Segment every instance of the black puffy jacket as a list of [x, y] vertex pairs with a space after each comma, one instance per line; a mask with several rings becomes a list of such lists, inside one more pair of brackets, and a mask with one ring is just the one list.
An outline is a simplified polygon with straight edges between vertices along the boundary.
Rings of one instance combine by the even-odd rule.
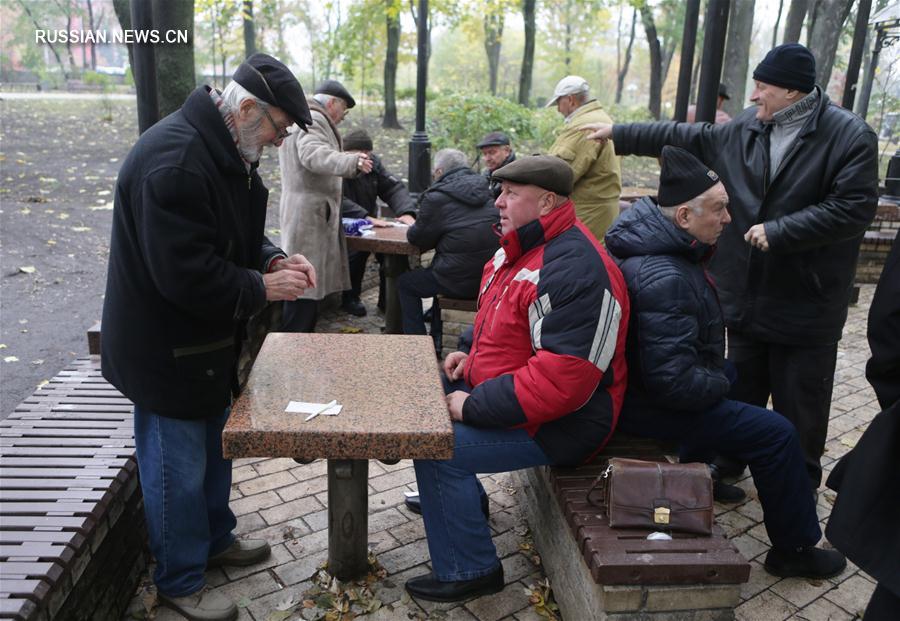
[[[840, 339], [851, 293], [860, 242], [875, 213], [877, 202], [877, 145], [875, 133], [860, 117], [831, 103], [820, 88], [819, 103], [773, 177], [769, 177], [769, 127], [755, 118], [755, 108], [748, 108], [727, 124], [666, 123], [614, 125], [613, 134], [616, 153], [658, 156], [667, 143], [687, 149], [718, 173], [730, 197], [729, 210], [734, 220], [721, 236], [710, 270], [715, 275], [727, 325], [759, 340], [792, 345], [835, 343]], [[770, 250], [766, 252], [751, 248], [743, 237], [749, 227], [764, 222]]]
[[449, 296], [473, 300], [477, 295], [484, 265], [493, 255], [499, 246], [499, 238], [492, 227], [500, 220], [487, 179], [469, 168], [457, 168], [448, 172], [435, 182], [420, 196], [416, 223], [408, 230], [408, 241], [423, 250], [437, 249], [431, 266], [439, 285]]
[[396, 216], [416, 214], [416, 206], [405, 185], [395, 176], [387, 171], [379, 157], [371, 152], [369, 156], [373, 162], [373, 168], [370, 173], [343, 179], [343, 191], [341, 211], [343, 217], [364, 218], [368, 216], [377, 217], [377, 199], [384, 201]]
[[699, 411], [708, 409], [725, 397], [730, 387], [724, 368], [724, 323], [716, 292], [704, 269], [705, 261], [712, 253], [712, 248], [679, 229], [663, 216], [651, 198], [643, 198], [620, 216], [605, 235], [606, 249], [616, 258], [627, 284], [631, 305], [626, 357], [629, 374], [627, 402], [648, 409]]

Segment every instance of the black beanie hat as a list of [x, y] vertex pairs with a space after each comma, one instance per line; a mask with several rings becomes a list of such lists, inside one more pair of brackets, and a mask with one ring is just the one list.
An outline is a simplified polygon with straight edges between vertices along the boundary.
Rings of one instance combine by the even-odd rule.
[[813, 54], [803, 45], [796, 43], [788, 43], [776, 47], [769, 51], [753, 72], [753, 79], [758, 81], [788, 89], [794, 89], [806, 94], [812, 91], [815, 85], [816, 73], [816, 63]]
[[351, 151], [373, 151], [373, 142], [367, 131], [357, 128], [349, 131], [343, 136], [342, 141], [344, 150]]
[[663, 207], [674, 207], [685, 203], [706, 191], [720, 181], [718, 175], [689, 152], [679, 147], [665, 146], [661, 152], [662, 162], [658, 194], [658, 204]]
[[280, 108], [296, 123], [304, 130], [312, 121], [308, 105], [301, 86], [297, 79], [285, 65], [271, 56], [261, 53], [256, 53], [249, 57], [238, 67], [233, 76], [233, 80], [255, 96], [269, 104]]

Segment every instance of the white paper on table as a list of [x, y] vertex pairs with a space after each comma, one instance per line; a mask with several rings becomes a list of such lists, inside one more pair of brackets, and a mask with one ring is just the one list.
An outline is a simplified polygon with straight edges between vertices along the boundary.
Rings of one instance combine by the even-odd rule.
[[390, 225], [394, 227], [408, 228], [409, 226], [408, 224], [401, 222], [390, 222]]
[[324, 411], [321, 411], [323, 407], [327, 405], [327, 403], [314, 403], [308, 402], [290, 401], [288, 405], [285, 409], [285, 412], [290, 413], [311, 414], [318, 412], [322, 415], [328, 416], [340, 414], [343, 405], [338, 404]]

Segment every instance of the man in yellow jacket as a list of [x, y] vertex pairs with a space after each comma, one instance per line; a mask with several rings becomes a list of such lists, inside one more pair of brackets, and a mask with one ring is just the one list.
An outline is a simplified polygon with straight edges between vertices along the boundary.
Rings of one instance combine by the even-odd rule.
[[599, 122], [611, 123], [610, 119], [597, 100], [591, 97], [587, 81], [579, 76], [570, 75], [560, 80], [547, 107], [556, 106], [559, 112], [565, 119], [565, 126], [550, 149], [549, 154], [558, 156], [567, 162], [574, 171], [575, 185], [571, 197], [575, 205], [576, 215], [602, 243], [607, 229], [618, 215], [621, 186], [620, 163], [610, 142], [599, 148], [597, 144], [585, 139], [585, 133], [578, 128], [588, 123]]

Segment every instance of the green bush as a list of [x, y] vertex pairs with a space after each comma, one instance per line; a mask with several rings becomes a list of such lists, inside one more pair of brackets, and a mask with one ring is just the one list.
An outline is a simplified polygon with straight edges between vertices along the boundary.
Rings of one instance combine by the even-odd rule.
[[106, 90], [110, 89], [112, 85], [112, 78], [108, 75], [89, 70], [84, 72], [83, 77], [83, 81], [85, 85], [95, 86], [99, 86]]
[[451, 94], [439, 98], [429, 104], [429, 111], [427, 116], [429, 136], [435, 149], [450, 147], [471, 151], [476, 143], [487, 133], [493, 131], [503, 131], [509, 136], [515, 148], [524, 143], [534, 141], [538, 134], [538, 125], [535, 112], [508, 100], [487, 95], [473, 95]]

